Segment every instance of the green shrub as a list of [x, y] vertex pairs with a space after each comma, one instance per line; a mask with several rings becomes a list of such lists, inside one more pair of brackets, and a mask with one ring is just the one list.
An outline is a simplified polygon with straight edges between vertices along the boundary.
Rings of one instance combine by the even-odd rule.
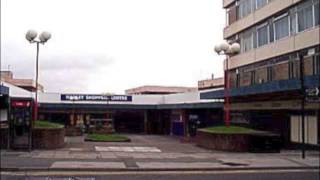
[[126, 142], [130, 140], [128, 137], [122, 135], [114, 134], [96, 134], [92, 133], [94, 134], [88, 134], [86, 139], [93, 141], [98, 141], [115, 142]]
[[40, 120], [36, 120], [38, 121], [35, 121], [34, 127], [37, 128], [63, 128], [64, 126], [60, 124], [47, 121]]
[[259, 132], [259, 131], [252, 129], [244, 127], [234, 126], [228, 126], [230, 127], [224, 126], [212, 126], [214, 127], [209, 127], [201, 129], [198, 130], [210, 133], [233, 134], [241, 134], [254, 133]]

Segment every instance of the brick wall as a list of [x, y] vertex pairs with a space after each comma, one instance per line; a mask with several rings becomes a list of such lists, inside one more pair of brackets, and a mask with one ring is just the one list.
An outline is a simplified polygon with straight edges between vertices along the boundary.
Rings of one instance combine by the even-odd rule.
[[0, 131], [0, 149], [6, 149], [8, 144], [8, 128], [2, 128], [1, 126]]
[[216, 150], [234, 151], [237, 152], [245, 152], [249, 151], [249, 135], [247, 134], [217, 134], [209, 133], [201, 131], [197, 131], [197, 134], [195, 140], [197, 145], [198, 145], [205, 148]]
[[35, 149], [53, 149], [60, 148], [64, 147], [65, 143], [64, 141], [65, 133], [65, 129], [63, 128], [50, 129], [40, 128], [35, 128], [37, 129], [33, 129], [32, 138], [32, 147]]

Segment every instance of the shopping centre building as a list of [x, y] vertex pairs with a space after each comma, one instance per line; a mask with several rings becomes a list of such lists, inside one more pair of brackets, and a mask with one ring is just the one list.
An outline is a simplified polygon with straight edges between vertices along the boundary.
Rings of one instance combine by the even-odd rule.
[[[196, 88], [145, 86], [142, 88], [135, 88], [135, 94], [115, 95], [93, 94], [72, 94], [54, 93], [38, 92], [38, 120], [46, 120], [63, 124], [68, 128], [71, 128], [92, 123], [92, 121], [111, 121], [116, 132], [125, 133], [138, 133], [153, 134], [176, 135], [181, 136], [188, 135], [189, 126], [196, 123], [197, 127], [204, 127], [223, 123], [223, 100], [220, 99], [200, 100], [200, 92]], [[6, 95], [3, 95], [1, 101], [4, 102], [10, 98], [10, 102], [1, 104], [7, 104], [7, 108], [3, 105], [2, 110], [2, 122], [7, 121], [8, 117], [15, 118], [14, 116], [20, 117], [24, 117], [29, 114], [29, 110], [15, 110], [17, 109], [28, 108], [27, 104], [33, 104], [34, 93], [23, 88], [7, 82], [2, 82], [2, 88]], [[10, 116], [6, 114], [10, 103], [11, 109]], [[180, 93], [174, 92], [178, 90]]]

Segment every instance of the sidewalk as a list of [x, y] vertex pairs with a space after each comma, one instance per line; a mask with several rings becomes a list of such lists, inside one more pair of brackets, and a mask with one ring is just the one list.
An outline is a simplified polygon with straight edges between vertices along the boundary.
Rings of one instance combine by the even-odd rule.
[[160, 140], [156, 136], [157, 144], [148, 137], [137, 137], [141, 142], [135, 141], [132, 143], [86, 143], [72, 142], [62, 149], [45, 151], [46, 150], [37, 150], [30, 152], [1, 151], [1, 171], [26, 170], [53, 170], [57, 171], [66, 170], [70, 171], [75, 170], [116, 171], [161, 171], [168, 170], [172, 171], [177, 170], [237, 170], [280, 169], [319, 169], [319, 152], [313, 151], [307, 151], [307, 159], [301, 159], [299, 151], [284, 151], [280, 153], [261, 154], [253, 153], [235, 153], [216, 151], [212, 151], [200, 148], [192, 144], [178, 144], [177, 140], [173, 139], [165, 139]]

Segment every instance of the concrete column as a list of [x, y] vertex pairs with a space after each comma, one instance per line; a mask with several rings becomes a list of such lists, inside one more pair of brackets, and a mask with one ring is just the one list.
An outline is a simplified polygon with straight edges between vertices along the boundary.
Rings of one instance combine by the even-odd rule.
[[187, 137], [189, 136], [188, 127], [188, 119], [186, 110], [182, 109], [181, 111], [182, 119], [184, 127], [184, 136]]
[[145, 110], [144, 113], [144, 133], [147, 134], [148, 132], [148, 110]]

